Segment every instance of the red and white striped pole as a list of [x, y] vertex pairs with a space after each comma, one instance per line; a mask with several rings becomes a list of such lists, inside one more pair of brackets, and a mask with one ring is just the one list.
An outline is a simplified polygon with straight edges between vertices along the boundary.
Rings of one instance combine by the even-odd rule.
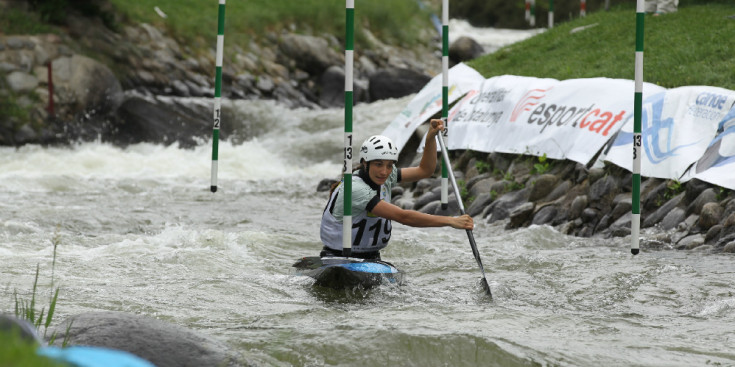
[[581, 0], [580, 7], [580, 17], [585, 17], [586, 15], [586, 0]]

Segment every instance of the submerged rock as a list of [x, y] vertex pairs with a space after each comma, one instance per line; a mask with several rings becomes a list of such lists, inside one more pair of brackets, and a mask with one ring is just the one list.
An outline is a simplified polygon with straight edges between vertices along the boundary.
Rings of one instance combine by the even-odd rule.
[[65, 339], [69, 345], [82, 345], [102, 347], [126, 351], [149, 361], [159, 367], [182, 367], [221, 366], [227, 367], [246, 366], [226, 345], [212, 338], [181, 327], [148, 317], [118, 312], [94, 312], [73, 316], [61, 323], [54, 331], [58, 336], [53, 345], [60, 346]]

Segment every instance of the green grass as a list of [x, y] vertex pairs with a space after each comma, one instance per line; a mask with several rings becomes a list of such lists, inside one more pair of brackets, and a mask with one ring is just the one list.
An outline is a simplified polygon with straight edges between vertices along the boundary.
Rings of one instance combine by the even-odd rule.
[[24, 340], [16, 333], [0, 330], [0, 359], [0, 366], [36, 367], [68, 366], [67, 364], [56, 362], [48, 358], [37, 355], [36, 352], [37, 346]]
[[9, 7], [0, 11], [0, 32], [9, 35], [20, 34], [31, 35], [49, 33], [60, 33], [52, 26], [42, 22], [40, 16], [36, 13], [26, 12], [15, 8]]
[[[635, 28], [635, 8], [629, 5], [623, 5], [606, 12], [602, 11], [590, 14], [586, 17], [563, 23], [544, 33], [501, 49], [495, 53], [479, 58], [468, 63], [486, 77], [509, 74], [562, 80], [578, 78], [605, 77], [634, 80]], [[735, 3], [717, 3], [680, 6], [678, 12], [656, 17], [647, 14], [645, 18], [644, 47], [644, 81], [670, 88], [692, 85], [704, 85], [735, 89], [735, 45], [732, 41], [732, 36], [735, 32], [735, 20], [727, 17], [735, 14]], [[585, 30], [570, 34], [571, 29], [585, 26], [593, 26]]]
[[[278, 36], [285, 29], [296, 33], [311, 34], [318, 36], [325, 34], [331, 35], [343, 42], [345, 37], [345, 0], [249, 0], [247, 1], [230, 1], [226, 3], [225, 20], [225, 48], [228, 44], [238, 45], [246, 50], [249, 41], [258, 39], [270, 32]], [[169, 0], [143, 1], [111, 0], [117, 12], [124, 14], [133, 22], [145, 22], [170, 29], [179, 38], [190, 43], [214, 45], [217, 33], [218, 17], [218, 3], [213, 1], [189, 0]], [[420, 30], [429, 28], [431, 24], [428, 13], [420, 10], [415, 0], [371, 0], [357, 3], [355, 7], [355, 35], [357, 44], [364, 43], [365, 39], [360, 30], [367, 25], [377, 37], [385, 42], [407, 46], [420, 39]], [[154, 10], [156, 5], [167, 15], [165, 19], [156, 14]]]

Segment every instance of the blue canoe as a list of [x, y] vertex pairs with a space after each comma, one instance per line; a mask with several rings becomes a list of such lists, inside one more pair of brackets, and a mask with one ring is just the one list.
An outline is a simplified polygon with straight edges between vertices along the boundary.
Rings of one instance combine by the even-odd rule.
[[370, 288], [384, 283], [401, 285], [403, 281], [403, 273], [390, 263], [378, 260], [370, 260], [346, 257], [315, 257], [304, 257], [293, 265], [296, 269], [296, 274], [312, 277], [316, 280], [315, 284], [324, 287], [339, 289], [359, 287]]

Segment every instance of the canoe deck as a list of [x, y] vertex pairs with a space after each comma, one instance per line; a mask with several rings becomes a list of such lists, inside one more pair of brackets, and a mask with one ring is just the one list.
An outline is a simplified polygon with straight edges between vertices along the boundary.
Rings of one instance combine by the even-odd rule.
[[391, 264], [383, 261], [344, 257], [304, 257], [293, 265], [296, 269], [297, 275], [304, 275], [316, 279], [315, 285], [336, 289], [352, 288], [356, 287], [371, 288], [384, 283], [401, 285], [403, 281], [403, 273]]

